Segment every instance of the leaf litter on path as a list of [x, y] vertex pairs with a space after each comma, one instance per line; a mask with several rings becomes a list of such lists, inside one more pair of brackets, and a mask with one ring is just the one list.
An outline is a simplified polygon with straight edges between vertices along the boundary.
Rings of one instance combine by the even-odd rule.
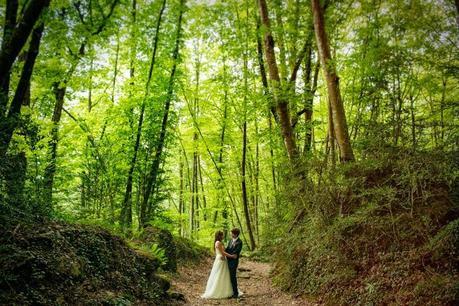
[[200, 297], [204, 292], [206, 284], [213, 262], [210, 258], [196, 265], [184, 266], [179, 267], [179, 274], [172, 282], [172, 290], [177, 291], [185, 295], [186, 305], [281, 305], [302, 305], [306, 306], [319, 305], [300, 297], [295, 297], [274, 287], [270, 278], [269, 273], [271, 268], [270, 264], [252, 261], [242, 257], [238, 270], [238, 288], [244, 293], [241, 297], [237, 299], [207, 300]]

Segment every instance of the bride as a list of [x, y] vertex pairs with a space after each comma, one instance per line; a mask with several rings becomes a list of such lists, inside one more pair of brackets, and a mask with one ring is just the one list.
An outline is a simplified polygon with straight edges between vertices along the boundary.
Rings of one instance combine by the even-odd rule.
[[216, 255], [210, 275], [207, 282], [205, 293], [200, 297], [207, 299], [217, 299], [230, 298], [233, 294], [233, 290], [232, 285], [230, 279], [230, 274], [228, 265], [226, 257], [232, 258], [236, 258], [238, 256], [226, 253], [222, 242], [223, 236], [223, 232], [218, 230], [215, 234], [215, 241], [214, 248], [215, 246]]

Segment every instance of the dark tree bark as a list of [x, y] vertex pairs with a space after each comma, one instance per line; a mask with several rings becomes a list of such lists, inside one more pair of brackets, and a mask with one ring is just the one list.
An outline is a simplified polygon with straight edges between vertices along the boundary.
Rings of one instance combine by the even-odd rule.
[[[7, 0], [6, 4], [5, 17], [4, 29], [1, 50], [7, 47], [6, 46], [7, 42], [9, 42], [11, 36], [14, 30], [16, 23], [17, 14], [18, 6], [18, 0]], [[0, 99], [0, 119], [5, 115], [8, 99], [9, 87], [10, 78], [10, 74], [7, 74], [0, 90], [0, 95], [4, 95]]]
[[4, 88], [6, 80], [9, 78], [10, 70], [20, 51], [21, 51], [27, 40], [42, 12], [49, 4], [50, 0], [30, 0], [30, 1], [25, 9], [20, 21], [11, 34], [10, 39], [2, 44], [2, 49], [0, 52], [0, 88]]
[[[228, 94], [229, 88], [227, 79], [227, 75], [226, 56], [223, 59], [223, 109], [222, 122], [220, 134], [219, 152], [218, 159], [218, 165], [217, 170], [220, 176], [219, 176], [217, 184], [218, 192], [218, 198], [219, 208], [223, 210], [221, 212], [221, 216], [223, 219], [223, 229], [225, 238], [229, 229], [228, 216], [228, 205], [225, 196], [224, 192], [223, 169], [224, 156], [225, 135], [227, 126], [228, 114]], [[214, 224], [217, 222], [218, 212], [216, 209], [214, 216]]]
[[304, 144], [303, 154], [310, 152], [312, 147], [313, 125], [312, 121], [313, 113], [313, 105], [314, 97], [317, 87], [317, 83], [319, 70], [320, 66], [320, 62], [318, 60], [315, 66], [312, 81], [311, 78], [312, 54], [312, 49], [310, 49], [309, 54], [306, 60], [306, 69], [307, 73], [305, 75], [305, 116], [304, 116], [306, 127], [305, 143]]
[[334, 132], [340, 149], [340, 158], [343, 162], [355, 160], [350, 140], [344, 108], [339, 87], [339, 79], [334, 66], [330, 51], [328, 38], [325, 30], [324, 13], [319, 0], [311, 0], [311, 4], [313, 13], [315, 34], [321, 62], [321, 64], [327, 85], [329, 98], [332, 112]]
[[51, 206], [52, 196], [52, 191], [56, 166], [57, 153], [58, 133], [58, 127], [60, 120], [62, 112], [64, 100], [66, 89], [66, 87], [59, 87], [59, 83], [54, 83], [54, 93], [56, 101], [53, 113], [52, 119], [52, 123], [51, 138], [48, 145], [49, 147], [49, 162], [45, 169], [44, 178], [44, 202]]
[[172, 56], [173, 64], [169, 79], [167, 93], [164, 107], [164, 111], [159, 138], [153, 162], [148, 177], [144, 198], [141, 205], [141, 219], [140, 227], [144, 227], [149, 218], [147, 209], [151, 192], [156, 187], [159, 167], [165, 142], [168, 124], [169, 112], [174, 90], [175, 76], [178, 63], [179, 53], [181, 38], [183, 12], [185, 8], [185, 0], [180, 0], [180, 9], [178, 21], [176, 38], [174, 50]]
[[183, 171], [184, 165], [182, 158], [180, 156], [179, 171], [180, 184], [179, 187], [179, 208], [178, 210], [180, 218], [179, 219], [180, 228], [179, 231], [181, 237], [185, 236], [184, 235], [184, 229], [182, 215], [184, 212], [185, 203], [184, 198], [184, 175]]
[[30, 87], [30, 81], [32, 74], [34, 65], [39, 52], [39, 48], [42, 35], [44, 29], [44, 25], [42, 22], [33, 32], [29, 48], [17, 87], [7, 115], [5, 120], [0, 123], [1, 130], [0, 137], [0, 160], [5, 157], [7, 151], [13, 135], [14, 131], [19, 124], [21, 107], [28, 92]]
[[455, 0], [456, 12], [457, 12], [456, 19], [457, 26], [459, 27], [459, 0]]
[[278, 116], [276, 112], [276, 108], [275, 106], [269, 90], [269, 86], [263, 57], [263, 48], [262, 41], [260, 35], [260, 21], [258, 17], [257, 19], [257, 58], [260, 71], [260, 75], [262, 80], [263, 90], [264, 94], [268, 101], [270, 110], [276, 122], [278, 122]]
[[[193, 237], [194, 233], [196, 229], [196, 211], [198, 210], [199, 200], [197, 186], [197, 162], [198, 154], [196, 150], [196, 148], [193, 153], [192, 171], [191, 186], [191, 190], [190, 215], [190, 237]], [[196, 131], [195, 131], [193, 135], [193, 142], [196, 143], [198, 138], [198, 135]]]
[[204, 186], [203, 181], [202, 170], [201, 159], [199, 155], [198, 158], [198, 167], [199, 177], [199, 181], [201, 188], [202, 205], [204, 206], [202, 207], [203, 213], [203, 217], [204, 221], [207, 221], [207, 202], [205, 194]]
[[243, 137], [242, 160], [242, 174], [241, 183], [242, 193], [242, 197], [244, 212], [245, 219], [249, 236], [250, 242], [250, 250], [254, 250], [256, 246], [252, 228], [251, 220], [248, 205], [248, 201], [246, 181], [246, 164], [247, 142], [247, 123], [248, 122], [244, 121], [243, 128]]

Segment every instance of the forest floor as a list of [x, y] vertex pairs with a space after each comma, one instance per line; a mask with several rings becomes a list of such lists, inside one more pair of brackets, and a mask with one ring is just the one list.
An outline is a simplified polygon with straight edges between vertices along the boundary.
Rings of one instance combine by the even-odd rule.
[[198, 264], [187, 266], [179, 266], [179, 274], [172, 282], [172, 290], [184, 294], [186, 301], [186, 305], [306, 305], [318, 305], [300, 297], [295, 297], [274, 287], [270, 278], [269, 273], [271, 268], [270, 264], [252, 261], [242, 257], [239, 265], [237, 277], [239, 290], [243, 292], [243, 295], [237, 299], [211, 300], [206, 300], [199, 297], [205, 290], [206, 282], [210, 272], [214, 260], [209, 258]]

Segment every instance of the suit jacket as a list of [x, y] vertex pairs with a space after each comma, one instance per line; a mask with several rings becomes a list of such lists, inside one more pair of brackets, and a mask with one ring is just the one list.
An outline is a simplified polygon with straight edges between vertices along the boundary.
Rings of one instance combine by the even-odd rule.
[[237, 254], [237, 258], [236, 259], [230, 258], [226, 259], [228, 260], [228, 265], [231, 266], [237, 266], [239, 261], [239, 257], [242, 249], [242, 240], [238, 237], [233, 246], [232, 244], [232, 240], [230, 240], [225, 250], [227, 253], [232, 254]]

